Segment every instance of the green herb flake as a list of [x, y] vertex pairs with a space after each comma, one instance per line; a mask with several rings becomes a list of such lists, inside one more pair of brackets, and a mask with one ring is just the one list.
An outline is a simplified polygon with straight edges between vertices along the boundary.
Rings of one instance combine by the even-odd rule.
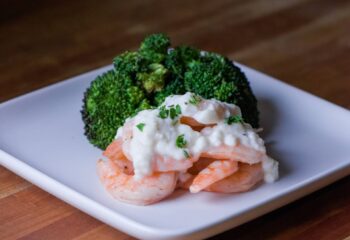
[[173, 119], [177, 116], [175, 108], [170, 108], [169, 111], [170, 118]]
[[202, 100], [201, 97], [195, 94], [193, 94], [189, 101], [190, 104], [194, 105], [198, 105], [201, 101]]
[[161, 106], [159, 109], [159, 117], [163, 119], [170, 117], [172, 120], [179, 116], [181, 113], [181, 109], [180, 105], [175, 105], [177, 106], [171, 105], [168, 109], [164, 106]]
[[179, 148], [184, 148], [187, 144], [187, 142], [184, 137], [184, 134], [180, 135], [179, 135], [176, 140], [176, 146]]
[[177, 117], [181, 114], [181, 109], [180, 105], [176, 105], [175, 108], [173, 105], [169, 110], [169, 114], [171, 119], [175, 119]]
[[185, 150], [183, 150], [184, 155], [186, 158], [190, 158], [190, 154]]
[[142, 133], [145, 125], [144, 123], [140, 123], [135, 126], [138, 128]]
[[159, 110], [159, 114], [158, 116], [163, 119], [167, 118], [169, 114], [169, 110], [164, 107], [166, 106], [161, 106]]
[[180, 105], [176, 104], [178, 105], [175, 106], [176, 114], [179, 115], [183, 112], [181, 112], [181, 108]]
[[225, 123], [229, 124], [230, 125], [234, 123], [244, 123], [244, 122], [241, 116], [235, 115], [237, 116], [231, 116], [225, 119]]

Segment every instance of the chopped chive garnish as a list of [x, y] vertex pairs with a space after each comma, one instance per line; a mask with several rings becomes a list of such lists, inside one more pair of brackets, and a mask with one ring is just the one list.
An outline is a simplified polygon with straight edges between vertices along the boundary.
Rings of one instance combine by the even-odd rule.
[[135, 126], [138, 128], [142, 133], [145, 125], [144, 123], [140, 123]]
[[194, 105], [198, 105], [201, 101], [202, 100], [200, 96], [194, 94], [194, 96], [193, 94], [189, 101], [189, 103]]
[[177, 116], [176, 111], [174, 108], [170, 108], [169, 111], [170, 118], [173, 119]]
[[178, 105], [175, 106], [176, 114], [179, 115], [183, 112], [181, 112], [181, 108], [180, 105], [176, 104]]
[[230, 125], [234, 123], [244, 123], [244, 122], [241, 116], [235, 115], [237, 116], [231, 116], [225, 119], [225, 123], [229, 124]]
[[176, 146], [179, 148], [184, 148], [187, 144], [187, 142], [184, 137], [184, 134], [180, 135], [179, 135], [176, 140]]
[[169, 114], [169, 110], [164, 107], [166, 106], [161, 106], [159, 110], [159, 117], [163, 119], [167, 118]]
[[173, 106], [175, 105], [171, 105], [167, 110], [165, 106], [161, 106], [159, 109], [159, 117], [163, 119], [167, 118], [168, 116], [172, 119], [174, 119], [180, 115], [181, 113], [181, 107], [179, 105]]

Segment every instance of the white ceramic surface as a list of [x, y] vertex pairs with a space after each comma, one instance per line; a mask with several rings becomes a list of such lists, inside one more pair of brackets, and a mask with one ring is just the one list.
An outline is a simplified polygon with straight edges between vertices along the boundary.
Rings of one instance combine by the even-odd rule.
[[90, 145], [83, 134], [83, 125], [80, 114], [83, 93], [95, 76], [110, 68], [109, 66], [93, 71], [0, 104], [0, 164], [63, 200], [108, 224], [136, 237], [144, 239], [199, 239], [211, 236], [241, 224], [288, 203], [322, 187], [350, 173], [350, 112], [344, 109], [274, 79], [247, 67], [240, 65], [247, 76], [258, 99], [261, 113], [261, 125], [265, 130], [263, 134], [268, 144], [269, 154], [280, 161], [280, 180], [273, 184], [265, 184], [250, 192], [230, 195], [210, 193], [191, 194], [180, 190], [175, 192], [172, 197], [154, 205], [144, 207], [127, 205], [113, 200], [104, 190], [96, 177], [95, 164], [102, 152]]

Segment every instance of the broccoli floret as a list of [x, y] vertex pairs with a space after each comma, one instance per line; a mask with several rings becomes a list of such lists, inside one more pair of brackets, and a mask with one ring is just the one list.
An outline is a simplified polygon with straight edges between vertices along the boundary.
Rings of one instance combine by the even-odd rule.
[[224, 57], [213, 53], [203, 53], [199, 60], [193, 61], [188, 64], [188, 68], [184, 75], [184, 81], [186, 90], [200, 95], [205, 98], [215, 98], [221, 101], [232, 103], [237, 105], [241, 108], [243, 119], [254, 127], [258, 127], [258, 120], [259, 115], [257, 107], [257, 101], [244, 74], [231, 61]]
[[186, 46], [180, 46], [171, 50], [166, 57], [164, 63], [165, 67], [169, 70], [168, 75], [166, 79], [165, 85], [163, 90], [156, 93], [155, 96], [155, 105], [160, 105], [164, 100], [168, 96], [172, 94], [182, 94], [186, 93], [186, 89], [184, 83], [184, 74], [189, 63], [196, 60], [200, 58], [200, 51], [194, 48]]
[[153, 34], [148, 37], [145, 38], [140, 47], [139, 52], [144, 58], [149, 60], [150, 61], [155, 63], [159, 63], [163, 61], [165, 58], [167, 54], [168, 49], [170, 46], [170, 41], [169, 37], [164, 34]]
[[186, 46], [179, 46], [170, 51], [166, 57], [165, 62], [165, 67], [170, 70], [173, 74], [182, 78], [187, 66], [190, 62], [198, 60], [200, 57], [200, 51], [194, 48]]
[[147, 60], [137, 52], [128, 52], [128, 51], [114, 58], [114, 61], [113, 61], [115, 69], [119, 72], [129, 75], [134, 78], [138, 72], [144, 72], [148, 70], [149, 61]]
[[166, 75], [168, 71], [161, 63], [167, 56], [168, 49], [170, 46], [170, 39], [164, 34], [154, 34], [144, 39], [144, 40], [141, 44], [139, 51], [138, 51], [140, 56], [149, 62], [149, 64], [146, 71], [139, 71], [136, 75], [137, 80], [141, 81], [144, 88], [148, 93], [159, 91], [164, 87], [164, 83]]
[[153, 108], [159, 106], [168, 95], [175, 94], [183, 94], [189, 91], [193, 92], [205, 98], [215, 98], [219, 100], [236, 104], [241, 107], [244, 120], [253, 126], [258, 128], [258, 118], [257, 103], [244, 74], [229, 59], [214, 53], [206, 53], [191, 47], [182, 46], [169, 50], [170, 44], [169, 38], [163, 34], [152, 34], [141, 43], [139, 50], [133, 52], [128, 51], [121, 54], [114, 59], [114, 69], [103, 74], [95, 79], [85, 93], [82, 114], [85, 125], [85, 133], [91, 143], [104, 150], [113, 139], [118, 128], [124, 124], [125, 119], [134, 115], [141, 110]]
[[148, 72], [140, 72], [136, 74], [136, 76], [137, 80], [141, 81], [144, 88], [148, 93], [159, 91], [164, 88], [164, 80], [166, 75], [168, 71], [162, 64], [157, 63], [153, 63], [148, 66], [149, 70]]
[[153, 97], [154, 93], [163, 89], [168, 71], [161, 62], [165, 59], [170, 42], [169, 38], [163, 34], [155, 34], [148, 37], [142, 42], [139, 51], [125, 52], [116, 57], [113, 62], [115, 70], [109, 71], [98, 77], [92, 82], [85, 94], [82, 113], [84, 124], [85, 122], [85, 134], [92, 144], [102, 149], [106, 148], [113, 139], [118, 128], [123, 125], [125, 119], [135, 114], [141, 110], [152, 108], [154, 103]]
[[132, 86], [132, 80], [127, 75], [123, 75], [113, 70], [110, 70], [95, 79], [85, 93], [82, 114], [85, 125], [85, 134], [92, 144], [104, 150], [113, 139], [116, 133], [118, 127], [124, 123], [125, 119], [135, 113], [138, 108], [141, 108], [144, 103], [144, 94], [142, 90], [136, 86]]
[[169, 38], [163, 34], [155, 34], [148, 37], [142, 42], [139, 50], [134, 52], [126, 52], [118, 56], [114, 60], [114, 66], [117, 71], [124, 74], [129, 75], [132, 80], [133, 80], [134, 84], [142, 86], [148, 93], [159, 91], [163, 88], [164, 84], [164, 80], [168, 70], [159, 62], [166, 57], [167, 53], [167, 49], [170, 44]]
[[157, 106], [161, 105], [161, 104], [165, 99], [168, 96], [174, 94], [183, 94], [187, 91], [186, 90], [184, 86], [183, 79], [179, 78], [176, 78], [167, 84], [162, 91], [156, 93], [154, 97], [154, 105]]

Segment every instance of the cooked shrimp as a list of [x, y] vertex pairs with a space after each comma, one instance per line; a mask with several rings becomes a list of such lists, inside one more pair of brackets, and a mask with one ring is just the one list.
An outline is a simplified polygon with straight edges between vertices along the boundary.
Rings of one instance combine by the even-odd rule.
[[[265, 181], [274, 181], [277, 177], [277, 165], [273, 160], [269, 161], [263, 141], [251, 126], [241, 121], [241, 112], [238, 106], [221, 102], [214, 99], [207, 100], [187, 92], [186, 95], [169, 97], [160, 109], [146, 110], [140, 112], [134, 117], [127, 119], [123, 127], [119, 128], [115, 139], [107, 148], [104, 153], [108, 161], [98, 160], [98, 174], [103, 184], [113, 197], [121, 201], [133, 204], [146, 205], [159, 201], [173, 192], [176, 187], [188, 189], [193, 193], [204, 191], [227, 193], [247, 191], [263, 180], [265, 173]], [[239, 124], [230, 118], [237, 117]]]
[[120, 138], [119, 138], [115, 140], [109, 145], [107, 147], [103, 153], [103, 155], [112, 160], [123, 158], [124, 158], [124, 155], [122, 147], [123, 143], [123, 140]]
[[[215, 159], [219, 159], [224, 160], [224, 159], [243, 162], [250, 164], [258, 163], [262, 161], [267, 157], [265, 152], [256, 150], [252, 147], [248, 147], [242, 144], [239, 144], [235, 146], [230, 146], [224, 145], [216, 147], [212, 147], [204, 152], [202, 152], [200, 157]], [[184, 124], [191, 126], [195, 131], [200, 131], [204, 128], [210, 127], [215, 127], [215, 124], [204, 124], [197, 121], [194, 118], [186, 116], [182, 116], [180, 121]]]
[[179, 172], [178, 175], [178, 180], [176, 188], [179, 188], [188, 190], [194, 179], [195, 175], [193, 175], [187, 172]]
[[[105, 156], [113, 160], [118, 159], [120, 164], [122, 159], [128, 159], [130, 163], [132, 163], [132, 159], [130, 155], [130, 143], [129, 139], [131, 139], [133, 135], [132, 133], [132, 129], [134, 125], [134, 121], [129, 121], [124, 125], [122, 133], [119, 137], [110, 144], [104, 152]], [[184, 158], [180, 160], [176, 160], [172, 158], [163, 156], [158, 154], [154, 154], [153, 163], [153, 170], [157, 172], [180, 171], [186, 170], [192, 166], [193, 162], [197, 161], [199, 156], [192, 155], [188, 158], [184, 157]]]
[[123, 139], [119, 138], [115, 140], [106, 148], [106, 149], [103, 153], [103, 155], [107, 157], [107, 158], [115, 163], [124, 173], [129, 174], [133, 174], [133, 167], [132, 162], [127, 159], [123, 152], [122, 147], [122, 140]]
[[185, 124], [191, 126], [192, 129], [196, 131], [200, 131], [204, 128], [207, 127], [211, 127], [216, 125], [214, 124], [204, 124], [197, 121], [194, 118], [186, 116], [184, 116], [180, 118], [180, 123]]
[[124, 172], [123, 173], [131, 175], [132, 174], [134, 174], [134, 168], [132, 162], [131, 162], [125, 157], [123, 158], [112, 160], [117, 167], [119, 167], [120, 170]]
[[107, 161], [99, 160], [97, 164], [97, 170], [101, 181], [112, 196], [117, 199], [124, 202], [139, 205], [148, 205], [160, 201], [172, 193], [175, 188], [177, 180], [177, 174], [174, 172], [158, 173], [154, 173], [150, 176], [147, 176], [139, 180], [135, 180], [134, 175], [125, 174], [113, 161], [109, 160]]
[[206, 188], [205, 191], [217, 192], [224, 193], [232, 193], [241, 192], [249, 190], [253, 187], [258, 183], [262, 181], [264, 176], [262, 168], [261, 163], [251, 165], [243, 163], [239, 163], [238, 171], [227, 177], [221, 180], [214, 183]]
[[[198, 160], [198, 156], [192, 156], [188, 158], [185, 158], [181, 160], [175, 160], [171, 158], [162, 156], [155, 154], [153, 161], [153, 167], [154, 171], [159, 172], [178, 171], [182, 171], [186, 170], [192, 166], [194, 162]], [[129, 160], [128, 148], [123, 148], [123, 141], [120, 137], [111, 143], [104, 152], [103, 155], [110, 159], [114, 161], [123, 168], [128, 171], [133, 169], [132, 161]]]
[[200, 158], [198, 161], [194, 162], [193, 166], [190, 168], [185, 172], [180, 172], [179, 174], [178, 183], [177, 187], [184, 189], [189, 189], [190, 185], [192, 184], [193, 180], [199, 172], [206, 168], [208, 165], [214, 161], [215, 161], [215, 159], [205, 158]]
[[211, 158], [207, 158], [201, 157], [199, 160], [194, 163], [192, 167], [188, 169], [188, 173], [193, 174], [191, 175], [196, 175], [201, 171], [207, 167], [208, 167], [210, 163], [214, 162], [216, 159]]
[[199, 172], [197, 176], [194, 178], [192, 183], [189, 189], [192, 193], [196, 193], [202, 190], [216, 182], [228, 176], [229, 176], [238, 170], [238, 163], [234, 161], [226, 160], [216, 160], [211, 163], [205, 168]]
[[160, 156], [161, 155], [156, 155], [154, 159], [154, 171], [160, 172], [175, 171], [184, 171], [191, 167], [193, 164], [193, 162], [197, 161], [198, 157], [193, 157], [185, 158], [181, 160], [176, 160], [172, 158]]
[[225, 145], [217, 147], [214, 147], [204, 152], [202, 152], [201, 157], [213, 158], [218, 159], [228, 159], [230, 160], [242, 162], [250, 164], [255, 164], [261, 162], [267, 157], [265, 152], [255, 150], [255, 149], [239, 144], [241, 145], [231, 146], [227, 146]]

